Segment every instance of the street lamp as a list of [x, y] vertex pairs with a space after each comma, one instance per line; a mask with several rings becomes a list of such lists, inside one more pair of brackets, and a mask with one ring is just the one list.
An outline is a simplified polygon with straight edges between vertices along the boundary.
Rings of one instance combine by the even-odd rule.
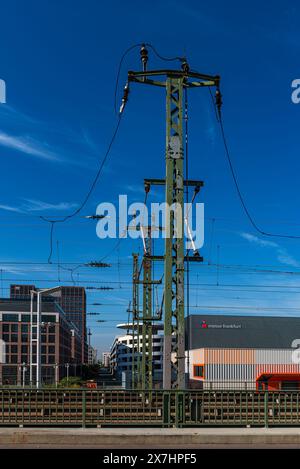
[[66, 374], [67, 380], [67, 384], [69, 384], [69, 363], [68, 363], [65, 365], [66, 369]]
[[[30, 293], [30, 351], [30, 384], [32, 387], [33, 379], [33, 367], [36, 366], [36, 387], [39, 388], [41, 384], [41, 325], [42, 303], [42, 295], [45, 293], [49, 294], [60, 290], [62, 288], [59, 286], [51, 288], [35, 291], [37, 290], [31, 290]], [[37, 302], [36, 323], [33, 322], [33, 302], [35, 294], [37, 297]], [[33, 361], [33, 346], [34, 342], [36, 345], [36, 362]]]
[[21, 385], [24, 389], [25, 385], [25, 374], [27, 370], [26, 363], [24, 362], [19, 366], [19, 370], [22, 374], [21, 383]]
[[57, 363], [54, 365], [55, 375], [55, 385], [57, 388], [58, 384], [58, 373], [59, 365]]

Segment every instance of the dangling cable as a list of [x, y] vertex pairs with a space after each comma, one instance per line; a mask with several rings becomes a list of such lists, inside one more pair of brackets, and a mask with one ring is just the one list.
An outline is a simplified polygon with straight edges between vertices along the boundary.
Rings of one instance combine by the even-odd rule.
[[167, 61], [174, 61], [179, 60], [183, 61], [184, 59], [180, 57], [165, 57], [159, 54], [152, 44], [146, 43], [137, 43], [128, 48], [121, 57], [118, 68], [115, 87], [114, 100], [114, 107], [115, 113], [118, 117], [117, 122], [106, 152], [101, 162], [96, 175], [81, 205], [72, 213], [58, 220], [50, 219], [44, 216], [38, 217], [42, 220], [51, 224], [50, 235], [50, 252], [48, 258], [48, 263], [51, 263], [53, 248], [53, 237], [54, 225], [57, 223], [62, 223], [80, 213], [88, 201], [95, 187], [102, 172], [102, 170], [107, 159], [118, 132], [124, 109], [128, 99], [129, 89], [128, 83], [125, 85], [123, 94], [122, 103], [119, 112], [117, 110], [117, 96], [120, 73], [125, 58], [130, 51], [138, 47], [141, 47], [145, 49], [145, 46], [149, 47], [160, 60]]
[[222, 115], [221, 111], [222, 101], [222, 97], [220, 92], [217, 88], [216, 96], [214, 102], [210, 87], [208, 86], [210, 94], [212, 98], [217, 120], [220, 126], [221, 134], [226, 155], [230, 170], [237, 192], [239, 198], [244, 211], [250, 223], [255, 230], [260, 234], [264, 236], [273, 237], [292, 239], [300, 239], [300, 236], [294, 235], [288, 235], [268, 232], [263, 230], [259, 227], [249, 211], [241, 191], [236, 173], [233, 166], [227, 141], [224, 129]]
[[159, 59], [163, 61], [183, 61], [184, 59], [185, 58], [174, 56], [176, 57], [165, 57], [159, 54], [152, 44], [148, 43], [137, 43], [126, 49], [121, 58], [119, 64], [117, 72], [115, 87], [114, 96], [114, 110], [116, 115], [118, 114], [117, 105], [117, 99], [118, 89], [120, 77], [122, 66], [126, 56], [127, 56], [129, 52], [136, 48], [142, 48], [146, 46], [150, 48]]
[[84, 207], [88, 201], [98, 181], [101, 174], [106, 161], [110, 153], [113, 144], [115, 140], [120, 126], [121, 118], [123, 114], [120, 112], [118, 120], [111, 139], [108, 146], [103, 158], [100, 163], [99, 168], [89, 189], [81, 204], [75, 211], [68, 215], [67, 215], [61, 219], [55, 219], [57, 220], [49, 219], [44, 216], [40, 216], [39, 218], [46, 222], [51, 223], [50, 236], [50, 252], [48, 258], [48, 263], [51, 263], [52, 254], [53, 250], [53, 237], [54, 225], [57, 223], [63, 223], [69, 219], [79, 214]]

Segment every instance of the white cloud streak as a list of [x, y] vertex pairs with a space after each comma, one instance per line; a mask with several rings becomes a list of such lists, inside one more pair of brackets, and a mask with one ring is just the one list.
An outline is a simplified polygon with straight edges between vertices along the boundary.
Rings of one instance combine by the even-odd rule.
[[51, 210], [56, 211], [65, 211], [69, 210], [78, 206], [78, 204], [74, 203], [64, 202], [60, 202], [56, 204], [46, 202], [34, 199], [24, 199], [25, 203], [21, 204], [19, 207], [10, 205], [0, 204], [0, 209], [13, 212], [21, 213]]
[[56, 204], [44, 202], [39, 200], [33, 199], [23, 199], [27, 202], [23, 205], [25, 211], [33, 211], [54, 210], [66, 210], [77, 207], [79, 205], [75, 203], [64, 202], [60, 202]]
[[275, 249], [277, 256], [277, 260], [281, 263], [285, 265], [287, 265], [295, 267], [300, 267], [300, 263], [285, 250], [287, 249], [281, 248], [279, 244], [275, 242], [262, 239], [256, 236], [249, 233], [243, 232], [239, 235], [251, 243], [261, 247], [269, 247]]
[[37, 157], [43, 159], [55, 161], [60, 161], [60, 158], [54, 153], [48, 149], [46, 144], [44, 147], [41, 143], [29, 137], [12, 136], [0, 131], [0, 145], [7, 148]]

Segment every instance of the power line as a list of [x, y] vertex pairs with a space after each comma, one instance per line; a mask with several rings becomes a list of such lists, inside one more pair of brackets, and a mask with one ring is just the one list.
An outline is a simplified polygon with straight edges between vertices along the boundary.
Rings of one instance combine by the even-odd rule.
[[121, 120], [123, 114], [120, 113], [114, 130], [110, 141], [108, 146], [95, 177], [91, 184], [89, 189], [81, 204], [78, 208], [68, 215], [67, 215], [61, 219], [50, 219], [44, 216], [40, 216], [40, 220], [41, 219], [51, 224], [50, 235], [50, 250], [48, 258], [48, 263], [51, 263], [51, 260], [53, 248], [53, 235], [54, 225], [57, 223], [63, 223], [69, 219], [79, 214], [86, 204], [90, 197], [96, 185], [101, 174], [106, 161], [110, 153], [110, 151], [115, 140], [120, 126]]
[[[41, 219], [51, 224], [50, 233], [50, 250], [48, 258], [48, 263], [51, 263], [52, 254], [53, 250], [53, 237], [54, 225], [57, 223], [63, 223], [67, 220], [77, 215], [83, 208], [86, 204], [90, 197], [97, 183], [100, 176], [105, 163], [109, 155], [112, 146], [114, 142], [117, 135], [123, 113], [124, 107], [118, 112], [117, 123], [106, 152], [101, 162], [97, 173], [87, 193], [80, 206], [75, 210], [71, 214], [67, 215], [61, 219], [56, 219], [54, 220], [44, 216], [40, 216]], [[162, 60], [168, 61], [179, 60], [183, 60], [178, 57], [172, 57], [172, 58], [161, 56], [157, 51], [152, 44], [148, 44], [138, 43], [128, 48], [123, 54], [120, 60], [117, 73], [114, 104], [115, 112], [117, 114], [116, 104], [118, 84], [122, 65], [125, 58], [128, 53], [132, 50], [137, 47], [142, 47], [146, 45], [151, 48], [156, 55]], [[127, 100], [128, 88], [126, 90], [126, 96], [125, 98], [125, 91], [123, 100], [125, 105]]]
[[211, 309], [216, 310], [220, 309], [225, 310], [241, 310], [262, 311], [295, 311], [300, 312], [300, 307], [296, 308], [286, 307], [267, 307], [259, 306], [261, 307], [251, 306], [237, 306], [229, 305], [231, 306], [223, 305], [218, 305], [214, 306], [208, 305], [203, 305], [199, 306], [194, 306], [194, 308], [201, 309]]
[[136, 48], [145, 46], [149, 47], [160, 60], [166, 61], [168, 62], [173, 61], [177, 61], [177, 60], [181, 61], [184, 59], [181, 57], [166, 57], [159, 54], [153, 45], [149, 43], [136, 43], [125, 50], [120, 60], [117, 72], [115, 87], [114, 96], [114, 110], [116, 115], [118, 114], [117, 105], [117, 98], [119, 83], [120, 75], [123, 63], [125, 59], [125, 58], [129, 53], [130, 52]]
[[230, 169], [235, 186], [241, 203], [245, 213], [248, 219], [255, 230], [263, 236], [284, 238], [291, 239], [300, 239], [300, 236], [280, 234], [268, 232], [263, 230], [259, 227], [249, 211], [241, 191], [240, 188], [236, 173], [233, 166], [227, 141], [224, 129], [222, 115], [220, 107], [217, 108], [217, 106], [213, 98], [212, 93], [210, 87], [208, 87], [210, 94], [212, 98], [214, 109], [216, 114], [217, 120], [220, 126], [223, 143], [225, 150], [225, 152]]

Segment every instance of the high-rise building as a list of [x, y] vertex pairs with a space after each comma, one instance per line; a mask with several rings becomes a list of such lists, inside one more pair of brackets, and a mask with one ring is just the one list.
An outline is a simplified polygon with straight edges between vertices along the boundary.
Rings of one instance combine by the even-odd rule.
[[59, 297], [59, 302], [61, 306], [69, 320], [73, 322], [77, 327], [81, 336], [81, 344], [82, 362], [87, 364], [88, 356], [87, 336], [86, 323], [86, 293], [84, 287], [76, 286], [68, 287], [70, 286], [62, 286], [58, 292], [55, 295], [58, 293]]
[[96, 364], [97, 362], [97, 349], [89, 345], [88, 348], [88, 364], [91, 365]]
[[[54, 300], [48, 298], [42, 301], [41, 322], [41, 378], [42, 384], [55, 382], [67, 375], [75, 375], [78, 371], [77, 367], [81, 365], [81, 337], [75, 325], [69, 321], [59, 304]], [[16, 299], [0, 299], [0, 337], [5, 347], [5, 355], [0, 364], [0, 384], [29, 384], [30, 354], [30, 300], [22, 298]], [[36, 345], [33, 344], [33, 363], [36, 363]], [[35, 380], [36, 367], [33, 371], [33, 383]], [[36, 300], [33, 307], [36, 308]]]
[[110, 366], [110, 352], [103, 352], [102, 355], [102, 359], [103, 365], [105, 368], [109, 368]]
[[[63, 310], [68, 320], [72, 322], [76, 327], [81, 337], [81, 357], [82, 363], [87, 363], [88, 359], [87, 331], [86, 328], [86, 293], [84, 287], [76, 286], [61, 286], [58, 290], [53, 293], [49, 294], [49, 297], [54, 297]], [[10, 287], [10, 298], [26, 299], [30, 298], [30, 291], [38, 289], [33, 285], [26, 285], [22, 284], [18, 285], [15, 284]], [[46, 297], [44, 297], [44, 301], [46, 301]]]

